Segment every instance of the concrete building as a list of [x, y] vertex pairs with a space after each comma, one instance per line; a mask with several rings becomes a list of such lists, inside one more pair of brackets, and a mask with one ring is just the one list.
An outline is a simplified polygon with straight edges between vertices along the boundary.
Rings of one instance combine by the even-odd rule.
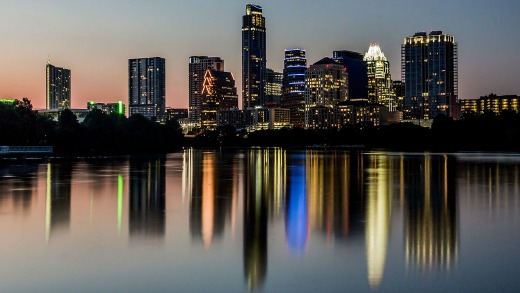
[[305, 128], [322, 128], [314, 123], [311, 116], [315, 113], [322, 112], [321, 108], [324, 107], [331, 109], [338, 103], [348, 100], [348, 76], [347, 71], [344, 65], [337, 61], [326, 57], [310, 66], [306, 71], [305, 76]]
[[493, 94], [489, 94], [491, 95], [481, 97], [478, 99], [461, 99], [459, 103], [461, 110], [462, 115], [471, 113], [479, 115], [483, 114], [487, 112], [491, 112], [496, 114], [500, 114], [504, 111], [511, 111], [520, 112], [519, 104], [520, 100], [520, 96], [516, 95], [504, 95], [500, 96]]

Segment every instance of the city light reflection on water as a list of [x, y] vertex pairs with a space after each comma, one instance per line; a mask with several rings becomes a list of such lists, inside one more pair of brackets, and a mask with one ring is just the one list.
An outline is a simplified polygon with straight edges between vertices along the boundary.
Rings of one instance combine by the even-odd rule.
[[179, 291], [240, 292], [245, 291], [290, 292], [397, 291], [434, 291], [464, 288], [478, 291], [519, 289], [520, 284], [512, 274], [520, 268], [520, 264], [514, 261], [520, 254], [520, 206], [519, 159], [510, 155], [486, 155], [482, 162], [475, 154], [435, 154], [367, 153], [315, 150], [252, 149], [239, 150], [200, 150], [192, 149], [162, 157], [131, 157], [127, 159], [83, 160], [53, 160], [43, 163], [0, 164], [0, 231], [3, 240], [0, 248], [10, 252], [0, 257], [0, 291]]

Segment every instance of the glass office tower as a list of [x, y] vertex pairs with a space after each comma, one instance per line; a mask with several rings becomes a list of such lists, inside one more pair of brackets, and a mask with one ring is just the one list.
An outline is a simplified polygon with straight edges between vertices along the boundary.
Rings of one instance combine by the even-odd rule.
[[136, 114], [140, 114], [149, 119], [154, 119], [161, 122], [165, 117], [165, 59], [158, 57], [147, 58], [131, 59], [129, 61], [129, 104], [130, 116]]
[[296, 127], [304, 127], [305, 123], [305, 72], [307, 68], [306, 51], [298, 48], [299, 49], [291, 49], [285, 50], [285, 54], [283, 74], [281, 107], [290, 109], [290, 118], [291, 124]]
[[46, 66], [46, 109], [61, 109], [70, 108], [71, 102], [71, 70], [54, 66], [49, 61]]
[[242, 37], [242, 101], [244, 109], [259, 106], [265, 105], [266, 69], [266, 36], [265, 19], [262, 14], [262, 7], [254, 4], [248, 4], [246, 7], [246, 15], [243, 16]]
[[458, 93], [458, 68], [457, 45], [452, 35], [444, 34], [440, 31], [433, 31], [429, 34], [422, 32], [417, 33], [410, 37], [406, 37], [402, 46], [402, 80], [405, 84], [404, 118], [414, 120], [427, 120], [432, 119], [441, 114], [452, 117], [456, 117], [456, 104]]

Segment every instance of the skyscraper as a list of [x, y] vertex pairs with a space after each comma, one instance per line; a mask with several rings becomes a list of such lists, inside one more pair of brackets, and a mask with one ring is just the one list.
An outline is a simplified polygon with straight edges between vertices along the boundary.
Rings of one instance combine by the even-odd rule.
[[140, 114], [149, 119], [155, 119], [160, 122], [165, 116], [165, 59], [158, 57], [149, 58], [129, 59], [129, 104], [130, 116], [136, 114]]
[[305, 72], [307, 68], [306, 52], [302, 49], [289, 49], [285, 51], [285, 54], [283, 76], [281, 106], [290, 110], [291, 124], [296, 127], [304, 127], [305, 123]]
[[457, 47], [453, 36], [444, 34], [440, 31], [433, 31], [428, 35], [424, 32], [419, 32], [410, 37], [406, 37], [402, 46], [402, 81], [405, 82], [405, 92], [404, 119], [415, 119], [425, 120], [432, 119], [441, 114], [453, 117], [456, 113], [456, 103], [458, 92], [458, 70]]
[[63, 68], [53, 66], [49, 61], [46, 66], [46, 109], [59, 109], [70, 108], [71, 102], [71, 70]]
[[218, 71], [210, 69], [207, 69], [204, 75], [203, 89], [201, 95], [201, 126], [204, 128], [210, 128], [215, 129], [217, 126], [217, 110], [226, 110], [236, 108], [238, 107], [238, 98], [235, 85], [235, 80], [233, 74], [230, 72]]
[[254, 4], [246, 4], [246, 15], [243, 16], [242, 37], [242, 101], [244, 109], [257, 106], [262, 106], [265, 104], [266, 68], [266, 36], [265, 19], [262, 15], [262, 7]]
[[348, 78], [349, 90], [348, 95], [350, 100], [366, 100], [368, 97], [368, 92], [367, 88], [368, 84], [367, 70], [367, 66], [363, 60], [363, 56], [361, 53], [345, 50], [339, 51], [333, 51], [333, 59], [334, 59], [340, 62], [346, 67], [348, 74]]
[[363, 59], [367, 65], [368, 87], [368, 99], [370, 103], [374, 103], [381, 104], [389, 108], [390, 111], [395, 111], [395, 96], [393, 93], [392, 83], [390, 71], [390, 65], [386, 57], [377, 44], [371, 44], [368, 51], [365, 55]]
[[[328, 124], [332, 124], [332, 119], [333, 107], [339, 103], [348, 100], [348, 76], [347, 69], [338, 61], [326, 57], [310, 66], [305, 73], [305, 124], [306, 128], [329, 128]], [[320, 120], [319, 126], [313, 126], [315, 120]], [[313, 118], [314, 113], [316, 113], [317, 119]]]
[[215, 71], [224, 71], [224, 61], [219, 57], [197, 56], [191, 56], [189, 59], [189, 119], [198, 124], [200, 124], [201, 106], [201, 96], [203, 88], [204, 76], [207, 69], [211, 69]]
[[266, 77], [265, 96], [266, 94], [265, 105], [271, 107], [280, 106], [281, 97], [282, 91], [282, 73], [273, 71], [272, 69], [266, 69]]

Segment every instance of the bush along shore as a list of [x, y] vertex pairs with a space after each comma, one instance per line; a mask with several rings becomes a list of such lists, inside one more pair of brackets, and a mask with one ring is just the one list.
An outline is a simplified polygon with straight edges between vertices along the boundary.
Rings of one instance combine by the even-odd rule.
[[68, 109], [62, 111], [57, 121], [34, 111], [29, 100], [25, 99], [9, 104], [0, 104], [0, 146], [53, 146], [55, 155], [70, 155], [79, 156], [165, 153], [175, 151], [185, 147], [284, 147], [288, 148], [327, 147], [377, 149], [385, 149], [399, 151], [497, 151], [520, 152], [520, 114], [513, 112], [504, 112], [500, 115], [488, 112], [482, 115], [468, 114], [457, 120], [442, 115], [435, 118], [431, 128], [426, 128], [409, 123], [401, 123], [376, 127], [362, 124], [337, 129], [321, 130], [289, 129], [256, 131], [249, 133], [244, 130], [237, 131], [233, 126], [220, 127], [215, 130], [200, 131], [196, 136], [184, 137], [179, 122], [172, 120], [162, 124], [151, 121], [140, 115], [134, 115], [128, 118], [118, 114], [106, 114], [98, 110], [91, 111], [82, 123], [78, 122], [74, 114]]

